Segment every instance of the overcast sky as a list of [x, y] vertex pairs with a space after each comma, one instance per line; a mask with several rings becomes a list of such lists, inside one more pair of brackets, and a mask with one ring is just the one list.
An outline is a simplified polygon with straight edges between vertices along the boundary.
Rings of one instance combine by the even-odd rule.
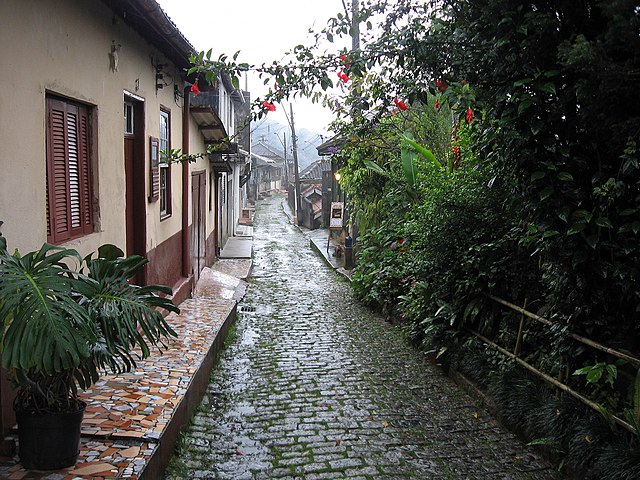
[[[232, 0], [228, 1], [216, 0], [158, 0], [160, 5], [194, 47], [199, 50], [213, 49], [212, 57], [217, 58], [223, 52], [230, 56], [237, 51], [241, 51], [238, 60], [257, 65], [282, 59], [284, 53], [299, 44], [311, 44], [308, 35], [309, 28], [313, 27], [317, 31], [321, 30], [326, 24], [329, 18], [344, 10], [342, 0]], [[321, 132], [331, 120], [330, 113], [308, 102], [295, 100], [293, 104], [296, 128], [307, 128], [311, 130]], [[267, 89], [257, 77], [249, 78], [249, 88], [252, 98], [263, 96]], [[281, 122], [286, 123], [282, 110], [282, 105], [278, 105], [276, 111], [268, 114]]]

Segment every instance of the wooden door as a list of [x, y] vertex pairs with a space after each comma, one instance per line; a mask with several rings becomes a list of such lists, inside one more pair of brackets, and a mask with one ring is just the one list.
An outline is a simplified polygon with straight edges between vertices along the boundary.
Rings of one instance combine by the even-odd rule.
[[126, 255], [129, 256], [135, 253], [135, 233], [136, 233], [134, 212], [135, 208], [135, 198], [134, 193], [135, 187], [133, 169], [134, 162], [135, 140], [132, 136], [126, 136], [124, 140], [125, 177], [126, 187], [125, 200], [126, 198], [126, 210], [125, 214], [126, 218]]
[[[128, 101], [124, 105], [130, 105], [133, 116], [124, 136], [125, 197], [126, 238], [125, 253], [128, 256], [136, 254], [146, 257], [146, 198], [145, 189], [146, 175], [144, 151], [144, 103]], [[147, 270], [145, 266], [130, 282], [145, 286]]]
[[194, 278], [194, 282], [198, 280], [202, 270], [206, 265], [205, 261], [206, 249], [205, 249], [206, 235], [206, 175], [204, 171], [192, 173], [192, 219], [191, 252], [191, 262]]

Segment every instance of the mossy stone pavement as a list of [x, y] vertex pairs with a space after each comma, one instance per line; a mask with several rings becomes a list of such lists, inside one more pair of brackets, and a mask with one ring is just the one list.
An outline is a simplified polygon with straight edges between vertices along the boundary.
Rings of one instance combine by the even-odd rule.
[[167, 474], [168, 479], [502, 479], [558, 479], [554, 469], [495, 422], [471, 397], [430, 364], [399, 335], [395, 329], [352, 297], [349, 284], [329, 267], [309, 248], [308, 239], [288, 220], [279, 197], [268, 198], [257, 205], [254, 238], [254, 268], [246, 296], [240, 304], [237, 330], [212, 374], [210, 384], [200, 407], [182, 438]]

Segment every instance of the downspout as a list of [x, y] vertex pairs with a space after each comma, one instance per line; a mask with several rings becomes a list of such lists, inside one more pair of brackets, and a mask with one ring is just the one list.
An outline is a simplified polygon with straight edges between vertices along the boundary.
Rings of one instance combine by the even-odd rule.
[[[189, 220], [188, 216], [189, 212], [189, 175], [190, 171], [189, 166], [189, 162], [184, 161], [182, 165], [182, 258], [182, 275], [188, 278], [191, 274], [189, 244]], [[190, 93], [190, 87], [185, 87], [184, 92], [184, 96], [182, 142], [183, 153], [187, 156], [190, 152]]]

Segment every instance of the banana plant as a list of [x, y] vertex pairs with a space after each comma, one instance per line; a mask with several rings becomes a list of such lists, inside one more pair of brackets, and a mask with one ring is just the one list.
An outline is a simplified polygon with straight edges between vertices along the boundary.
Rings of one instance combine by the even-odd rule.
[[[432, 152], [428, 149], [416, 142], [413, 136], [410, 132], [404, 132], [400, 139], [401, 153], [401, 160], [404, 176], [410, 188], [415, 187], [417, 180], [417, 166], [418, 154], [425, 158], [428, 162], [439, 167], [444, 168], [445, 164], [438, 160]], [[364, 159], [364, 163], [367, 168], [385, 177], [389, 177], [389, 172], [379, 165], [372, 161]], [[448, 170], [452, 171], [454, 165], [449, 161]]]

